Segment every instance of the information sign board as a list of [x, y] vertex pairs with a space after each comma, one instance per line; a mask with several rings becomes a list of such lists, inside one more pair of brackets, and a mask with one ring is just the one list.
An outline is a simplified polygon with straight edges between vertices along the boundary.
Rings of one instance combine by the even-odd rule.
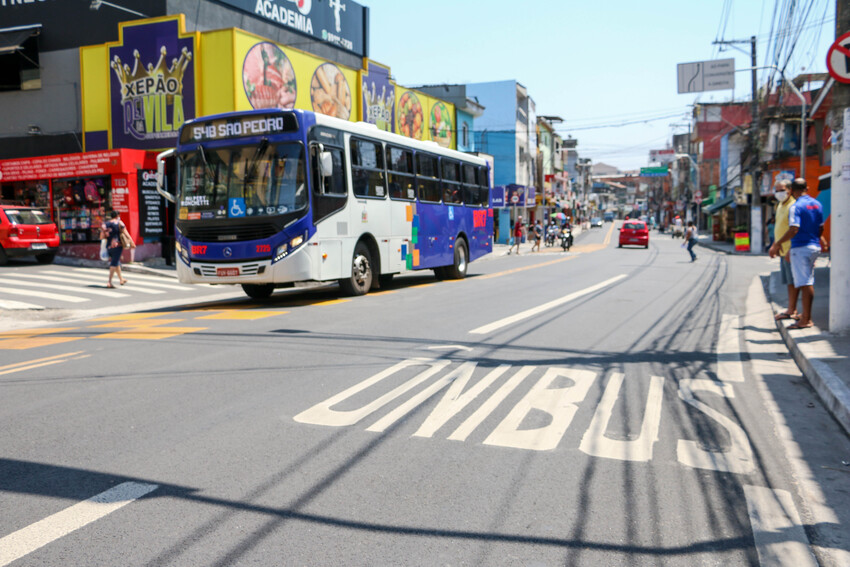
[[677, 64], [677, 72], [678, 94], [716, 90], [734, 89], [735, 63], [734, 58]]

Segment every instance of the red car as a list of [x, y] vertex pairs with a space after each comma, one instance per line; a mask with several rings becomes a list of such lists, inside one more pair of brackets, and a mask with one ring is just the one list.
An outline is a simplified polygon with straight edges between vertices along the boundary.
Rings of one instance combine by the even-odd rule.
[[625, 221], [620, 231], [619, 238], [619, 247], [626, 245], [638, 245], [648, 249], [649, 239], [649, 230], [646, 222], [638, 220], [632, 220], [630, 219]]
[[34, 256], [39, 263], [47, 264], [53, 262], [60, 243], [60, 237], [56, 226], [44, 211], [29, 207], [6, 205], [0, 205], [0, 265], [4, 265], [10, 257]]

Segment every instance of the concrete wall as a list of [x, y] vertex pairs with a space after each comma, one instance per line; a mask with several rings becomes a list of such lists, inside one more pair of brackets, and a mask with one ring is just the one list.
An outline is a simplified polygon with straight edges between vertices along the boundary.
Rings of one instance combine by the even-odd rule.
[[[0, 122], [0, 159], [41, 155], [48, 153], [70, 153], [82, 151], [80, 136], [81, 127], [80, 68], [78, 48], [40, 53], [42, 88], [36, 90], [0, 92], [0, 106], [3, 110], [3, 118]], [[39, 126], [42, 135], [31, 135], [27, 134], [29, 126]]]

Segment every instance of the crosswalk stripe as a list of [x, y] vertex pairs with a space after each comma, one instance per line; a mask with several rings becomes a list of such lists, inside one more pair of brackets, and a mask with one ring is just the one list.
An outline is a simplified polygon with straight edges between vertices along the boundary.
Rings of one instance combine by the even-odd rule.
[[0, 293], [6, 294], [27, 296], [30, 297], [37, 297], [46, 299], [50, 299], [72, 303], [77, 303], [88, 302], [90, 298], [85, 298], [55, 293], [38, 291], [36, 290], [23, 290], [4, 288]]
[[[192, 286], [181, 284], [175, 279], [172, 280], [168, 278], [157, 276], [152, 276], [140, 274], [133, 272], [135, 273], [129, 274], [125, 273], [125, 276], [130, 279], [135, 283], [139, 283], [144, 286], [148, 286], [185, 291], [191, 290]], [[74, 268], [75, 273], [83, 273], [90, 270], [84, 268]]]
[[34, 309], [38, 309], [40, 310], [45, 309], [45, 306], [23, 302], [8, 300], [0, 300], [0, 309], [11, 310]]
[[80, 288], [76, 287], [71, 288], [66, 285], [60, 285], [29, 281], [21, 281], [13, 279], [0, 278], [0, 284], [25, 286], [30, 287], [36, 287], [48, 289], [54, 289], [62, 291], [72, 291], [76, 293], [96, 295], [115, 298], [128, 297], [128, 294], [126, 294], [105, 289]]
[[[132, 288], [133, 291], [145, 294], [162, 294], [166, 292], [158, 289], [148, 289], [135, 284]], [[75, 275], [74, 277], [92, 282], [104, 283], [105, 278], [105, 274], [101, 276]], [[63, 274], [63, 272], [53, 271], [47, 271], [44, 273], [55, 274]], [[128, 292], [131, 288], [127, 288]]]
[[[66, 284], [74, 284], [86, 286], [90, 286], [93, 282], [87, 279], [75, 279], [74, 274], [67, 274], [62, 276], [25, 273], [10, 273], [2, 275], [5, 277], [11, 277], [20, 278], [28, 280], [33, 279], [47, 281], [58, 282]], [[103, 283], [103, 279], [101, 277], [98, 283]]]

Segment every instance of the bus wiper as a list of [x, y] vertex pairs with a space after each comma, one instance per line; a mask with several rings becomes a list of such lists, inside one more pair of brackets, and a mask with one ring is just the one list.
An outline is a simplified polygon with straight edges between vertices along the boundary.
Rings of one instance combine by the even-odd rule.
[[253, 180], [256, 174], [256, 170], [261, 158], [269, 146], [269, 142], [267, 138], [263, 138], [260, 143], [254, 155], [249, 162], [249, 166], [248, 166], [245, 180], [246, 184], [251, 180]]
[[197, 150], [201, 157], [204, 167], [205, 174], [208, 180], [214, 181], [214, 175], [211, 170], [209, 163], [206, 157], [205, 150], [201, 144], [198, 143]]

